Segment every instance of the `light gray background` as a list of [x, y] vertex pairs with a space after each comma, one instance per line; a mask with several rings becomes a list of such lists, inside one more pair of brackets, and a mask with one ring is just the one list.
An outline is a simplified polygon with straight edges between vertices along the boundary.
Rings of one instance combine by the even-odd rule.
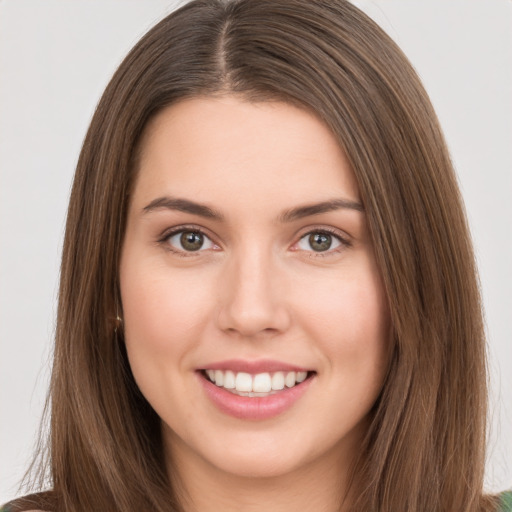
[[[0, 0], [0, 503], [17, 495], [16, 484], [25, 468], [34, 443], [48, 381], [60, 253], [68, 193], [81, 142], [98, 99], [115, 68], [139, 37], [178, 3], [170, 0]], [[492, 392], [492, 416], [486, 484], [488, 491], [512, 487], [512, 176], [512, 2], [508, 0], [376, 0], [355, 2], [383, 26], [405, 51], [422, 77], [442, 123], [460, 179], [478, 257], [487, 316]]]

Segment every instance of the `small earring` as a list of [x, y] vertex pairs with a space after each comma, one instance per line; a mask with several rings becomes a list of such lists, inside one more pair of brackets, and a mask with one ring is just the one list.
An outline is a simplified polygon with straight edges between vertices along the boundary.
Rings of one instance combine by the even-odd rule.
[[115, 325], [114, 329], [115, 333], [116, 333], [122, 329], [123, 321], [121, 317], [117, 313], [115, 321]]

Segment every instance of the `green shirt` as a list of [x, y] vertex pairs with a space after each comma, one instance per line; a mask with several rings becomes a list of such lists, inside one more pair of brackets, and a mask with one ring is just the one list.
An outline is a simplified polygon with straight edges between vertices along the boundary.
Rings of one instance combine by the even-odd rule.
[[500, 495], [501, 501], [501, 505], [500, 512], [512, 512], [512, 490], [505, 492]]

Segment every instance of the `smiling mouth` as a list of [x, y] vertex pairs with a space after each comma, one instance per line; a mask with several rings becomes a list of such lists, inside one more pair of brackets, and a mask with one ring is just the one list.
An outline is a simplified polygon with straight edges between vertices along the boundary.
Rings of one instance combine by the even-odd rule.
[[219, 387], [235, 395], [246, 397], [265, 397], [277, 394], [285, 390], [297, 387], [297, 386], [313, 376], [317, 372], [311, 371], [285, 371], [267, 372], [252, 374], [245, 372], [236, 372], [229, 370], [221, 370], [205, 369], [200, 372], [205, 379]]

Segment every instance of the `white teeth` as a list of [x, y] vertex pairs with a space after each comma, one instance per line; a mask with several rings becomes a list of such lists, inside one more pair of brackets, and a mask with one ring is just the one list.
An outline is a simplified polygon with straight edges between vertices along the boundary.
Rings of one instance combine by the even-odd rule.
[[294, 372], [288, 372], [285, 378], [285, 383], [287, 387], [292, 387], [295, 385], [296, 381], [296, 373]]
[[306, 379], [307, 375], [307, 372], [297, 372], [296, 379], [297, 383], [301, 383], [302, 382]]
[[229, 370], [225, 372], [224, 377], [224, 382], [223, 387], [227, 389], [235, 389], [235, 374], [231, 371]]
[[243, 372], [239, 372], [236, 376], [235, 383], [235, 390], [243, 392], [250, 392], [254, 390], [252, 388], [253, 384], [253, 380], [251, 375]]
[[224, 380], [224, 372], [223, 372], [220, 370], [215, 370], [215, 382], [217, 386], [223, 386]]
[[271, 391], [272, 387], [271, 382], [271, 377], [269, 373], [261, 373], [263, 374], [258, 374], [254, 376], [252, 387], [253, 387], [252, 391], [257, 392], [267, 392]]
[[271, 381], [272, 389], [273, 390], [280, 390], [284, 389], [285, 383], [284, 373], [282, 372], [276, 372], [272, 377], [272, 383]]
[[236, 373], [230, 370], [214, 370], [208, 369], [205, 372], [211, 382], [232, 392], [238, 394], [245, 396], [266, 396], [282, 390], [286, 387], [290, 388], [302, 382], [306, 379], [308, 374], [306, 371], [293, 372], [284, 372], [280, 371], [272, 373], [265, 372], [254, 375], [244, 372], [240, 372]]

